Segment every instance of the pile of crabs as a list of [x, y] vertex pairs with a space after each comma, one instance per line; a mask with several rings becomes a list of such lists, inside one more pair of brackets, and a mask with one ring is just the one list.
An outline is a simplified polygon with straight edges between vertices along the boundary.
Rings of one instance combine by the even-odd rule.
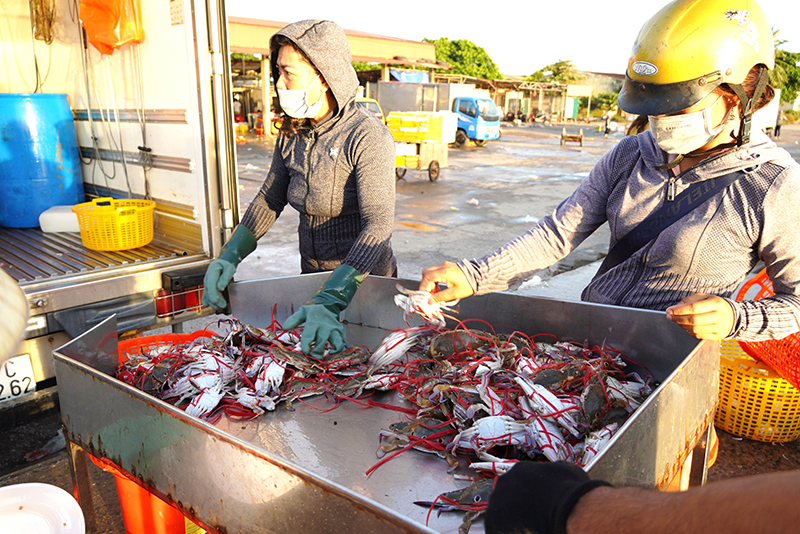
[[444, 328], [446, 307], [428, 305], [428, 294], [404, 290], [394, 299], [407, 313], [424, 317], [425, 325], [389, 331], [380, 346], [372, 353], [364, 347], [356, 347], [318, 359], [303, 354], [299, 348], [299, 332], [282, 330], [277, 322], [264, 329], [242, 324], [233, 318], [226, 321], [227, 335], [206, 332], [192, 342], [165, 344], [153, 350], [128, 353], [117, 374], [120, 379], [181, 408], [189, 414], [213, 422], [224, 413], [231, 417], [254, 417], [275, 409], [282, 401], [288, 409], [312, 395], [326, 395], [337, 403], [345, 399], [369, 405], [371, 390], [393, 391], [407, 402], [406, 419], [381, 430], [380, 461], [372, 470], [404, 451], [414, 449], [440, 455], [455, 471], [460, 456], [469, 458], [471, 468], [490, 477], [506, 471], [521, 459], [564, 460], [583, 466], [590, 462], [629, 416], [653, 390], [652, 378], [625, 369], [632, 366], [621, 352], [610, 348], [555, 340], [550, 335], [496, 334], [485, 322], [479, 330], [460, 323], [453, 329]]

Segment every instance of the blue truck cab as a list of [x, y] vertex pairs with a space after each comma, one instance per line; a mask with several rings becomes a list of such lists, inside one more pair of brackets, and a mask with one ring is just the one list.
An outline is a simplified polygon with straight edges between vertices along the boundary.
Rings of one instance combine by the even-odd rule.
[[487, 141], [499, 139], [500, 133], [500, 114], [494, 102], [490, 98], [468, 97], [457, 97], [453, 99], [452, 110], [458, 117], [455, 145], [461, 147], [471, 140], [478, 146], [484, 146]]

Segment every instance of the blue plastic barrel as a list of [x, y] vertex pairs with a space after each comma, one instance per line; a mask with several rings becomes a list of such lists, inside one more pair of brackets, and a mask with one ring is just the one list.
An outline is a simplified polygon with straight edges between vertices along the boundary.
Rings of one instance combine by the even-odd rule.
[[19, 228], [30, 228], [39, 226], [38, 218], [42, 212], [55, 205], [75, 205], [85, 200], [74, 119], [65, 94], [37, 94], [0, 94], [0, 226]]

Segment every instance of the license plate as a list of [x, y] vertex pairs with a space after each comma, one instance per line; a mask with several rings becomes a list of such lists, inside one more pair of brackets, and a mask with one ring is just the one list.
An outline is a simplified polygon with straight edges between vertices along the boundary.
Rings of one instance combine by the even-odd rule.
[[36, 385], [30, 356], [26, 354], [8, 360], [0, 366], [0, 402], [13, 399], [35, 391]]

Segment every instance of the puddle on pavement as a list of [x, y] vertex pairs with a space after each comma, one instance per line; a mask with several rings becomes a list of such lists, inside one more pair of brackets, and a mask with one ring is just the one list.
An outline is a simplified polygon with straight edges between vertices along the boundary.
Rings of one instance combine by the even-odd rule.
[[567, 158], [573, 163], [583, 163], [593, 165], [601, 154], [612, 148], [596, 144], [586, 143], [582, 146], [575, 144], [569, 144], [561, 145], [559, 138], [528, 140], [520, 142], [516, 141], [496, 145], [493, 149], [499, 153], [519, 157], [523, 159], [554, 158], [558, 159]]
[[396, 221], [396, 224], [402, 226], [409, 228], [418, 230], [431, 231], [435, 230], [436, 228], [420, 223], [415, 222], [401, 221]]
[[594, 165], [601, 156], [596, 153], [581, 149], [578, 147], [565, 147], [561, 149], [551, 150], [546, 150], [538, 148], [515, 148], [508, 153], [523, 160], [551, 159], [568, 161], [571, 164], [579, 164]]
[[456, 174], [460, 177], [469, 178], [487, 179], [496, 182], [514, 183], [523, 181], [532, 182], [580, 181], [588, 175], [588, 171], [584, 172], [574, 172], [558, 166], [539, 166], [535, 168], [518, 166], [492, 166], [490, 167], [477, 167], [454, 170], [452, 174]]
[[524, 224], [533, 226], [539, 222], [540, 218], [528, 215], [521, 217], [512, 218], [508, 222], [512, 224]]
[[554, 177], [548, 181], [554, 182], [575, 181], [579, 181], [583, 180], [587, 175], [588, 177], [589, 172], [580, 172], [578, 173], [566, 174]]

